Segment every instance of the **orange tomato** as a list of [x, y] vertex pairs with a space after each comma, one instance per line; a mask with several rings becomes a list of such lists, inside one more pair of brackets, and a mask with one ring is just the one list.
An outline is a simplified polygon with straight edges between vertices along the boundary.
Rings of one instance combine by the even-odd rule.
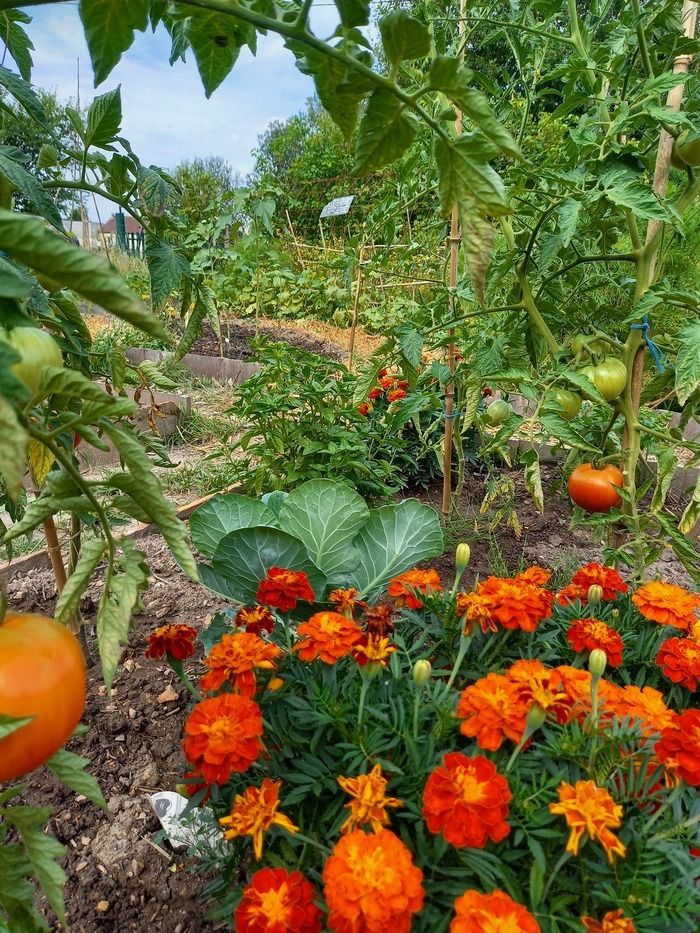
[[575, 468], [569, 477], [568, 490], [572, 500], [584, 510], [590, 512], [608, 512], [622, 501], [615, 487], [624, 487], [624, 478], [622, 472], [612, 464], [604, 465], [601, 469], [597, 469], [590, 463], [584, 463]]
[[86, 688], [86, 671], [81, 647], [74, 634], [55, 620], [39, 615], [8, 612], [0, 625], [0, 714], [19, 718], [34, 717], [31, 722], [0, 739], [0, 782], [11, 780], [32, 770], [49, 758], [64, 745], [81, 719], [85, 704]]

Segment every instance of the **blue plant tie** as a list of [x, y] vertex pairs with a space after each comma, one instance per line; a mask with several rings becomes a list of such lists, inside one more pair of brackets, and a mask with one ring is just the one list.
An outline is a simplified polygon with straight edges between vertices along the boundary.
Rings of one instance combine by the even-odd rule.
[[663, 362], [661, 352], [659, 348], [651, 338], [649, 334], [650, 330], [648, 315], [645, 315], [641, 323], [631, 325], [631, 329], [636, 329], [642, 331], [642, 335], [651, 354], [657, 368], [660, 373], [664, 373], [666, 368]]

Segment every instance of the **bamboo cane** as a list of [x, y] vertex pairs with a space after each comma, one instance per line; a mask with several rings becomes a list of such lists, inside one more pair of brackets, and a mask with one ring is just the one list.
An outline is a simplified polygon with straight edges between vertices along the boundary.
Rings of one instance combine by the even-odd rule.
[[358, 270], [357, 275], [353, 309], [353, 313], [350, 336], [349, 347], [348, 368], [351, 372], [353, 368], [353, 362], [355, 339], [359, 315], [360, 299], [363, 281], [363, 274], [362, 265], [364, 257], [365, 248], [364, 244], [360, 246], [358, 258]]
[[[455, 411], [454, 413], [455, 331], [454, 327], [449, 330], [448, 358], [447, 363], [451, 377], [445, 387], [445, 425], [443, 455], [443, 483], [442, 512], [444, 520], [449, 516], [452, 506], [452, 453]], [[450, 225], [450, 271], [449, 284], [452, 296], [457, 285], [460, 236], [458, 207], [456, 203], [452, 209]], [[466, 0], [460, 0], [459, 38], [460, 58], [464, 55], [462, 39], [465, 30]], [[458, 136], [462, 133], [463, 118], [461, 110], [456, 109], [455, 131]], [[451, 317], [454, 318], [454, 307], [451, 307]]]

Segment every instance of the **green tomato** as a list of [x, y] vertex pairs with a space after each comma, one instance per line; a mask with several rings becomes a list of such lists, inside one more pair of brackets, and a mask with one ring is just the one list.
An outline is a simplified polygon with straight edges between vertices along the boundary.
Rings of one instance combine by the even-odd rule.
[[686, 129], [678, 136], [674, 148], [678, 157], [685, 165], [696, 166], [700, 166], [700, 138], [694, 138], [689, 140], [690, 130]]
[[619, 397], [627, 384], [627, 369], [620, 359], [608, 356], [604, 361], [596, 366], [593, 381], [600, 392], [607, 401], [611, 401]]
[[587, 339], [585, 335], [581, 334], [576, 334], [572, 340], [571, 345], [572, 352], [576, 355], [580, 354], [586, 351], [585, 341]]
[[549, 408], [553, 410], [561, 417], [568, 421], [573, 420], [579, 412], [581, 408], [582, 402], [581, 396], [575, 392], [560, 388], [554, 388], [547, 392], [545, 400]]
[[507, 402], [501, 399], [497, 399], [489, 405], [485, 411], [483, 416], [486, 422], [491, 426], [497, 426], [503, 423], [513, 411], [512, 406]]
[[9, 344], [21, 357], [21, 361], [12, 365], [10, 369], [17, 379], [23, 382], [32, 393], [36, 392], [39, 387], [44, 368], [48, 366], [63, 367], [63, 357], [59, 347], [51, 335], [38, 327], [16, 327], [9, 331], [0, 329], [0, 339]]
[[677, 169], [685, 171], [687, 167], [686, 164], [680, 156], [678, 152], [676, 142], [674, 142], [672, 150], [670, 162], [673, 167]]
[[593, 364], [588, 364], [579, 370], [579, 373], [586, 378], [592, 383], [594, 383], [594, 380], [596, 368]]
[[598, 354], [604, 353], [606, 349], [606, 344], [602, 341], [598, 339], [594, 339], [584, 334], [578, 334], [573, 338], [571, 346], [574, 355], [578, 355], [583, 353]]

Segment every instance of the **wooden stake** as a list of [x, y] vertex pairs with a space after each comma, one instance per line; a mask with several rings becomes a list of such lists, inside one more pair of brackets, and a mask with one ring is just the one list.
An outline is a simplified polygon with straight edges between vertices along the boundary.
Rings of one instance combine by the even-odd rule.
[[360, 298], [363, 281], [363, 274], [362, 265], [364, 258], [365, 247], [363, 243], [360, 247], [358, 259], [358, 268], [355, 293], [349, 347], [348, 368], [351, 372], [353, 368], [353, 361], [355, 338], [358, 321], [360, 302]]
[[288, 209], [285, 209], [285, 212], [289, 230], [293, 240], [296, 250], [298, 260], [303, 269], [304, 263], [299, 245], [292, 222], [289, 213]]
[[[445, 387], [445, 426], [443, 452], [443, 483], [442, 512], [444, 520], [448, 518], [452, 507], [452, 453], [455, 411], [454, 413], [455, 329], [451, 328], [449, 332], [448, 357], [447, 363], [451, 377]], [[450, 271], [449, 284], [451, 291], [451, 318], [454, 319], [454, 292], [457, 283], [458, 273], [459, 250], [461, 239], [460, 235], [458, 207], [456, 203], [452, 209], [450, 227]], [[466, 0], [460, 0], [459, 39], [459, 49], [460, 59], [464, 56], [461, 40], [465, 30]], [[462, 113], [458, 108], [455, 129], [457, 137], [462, 133], [463, 119]]]

